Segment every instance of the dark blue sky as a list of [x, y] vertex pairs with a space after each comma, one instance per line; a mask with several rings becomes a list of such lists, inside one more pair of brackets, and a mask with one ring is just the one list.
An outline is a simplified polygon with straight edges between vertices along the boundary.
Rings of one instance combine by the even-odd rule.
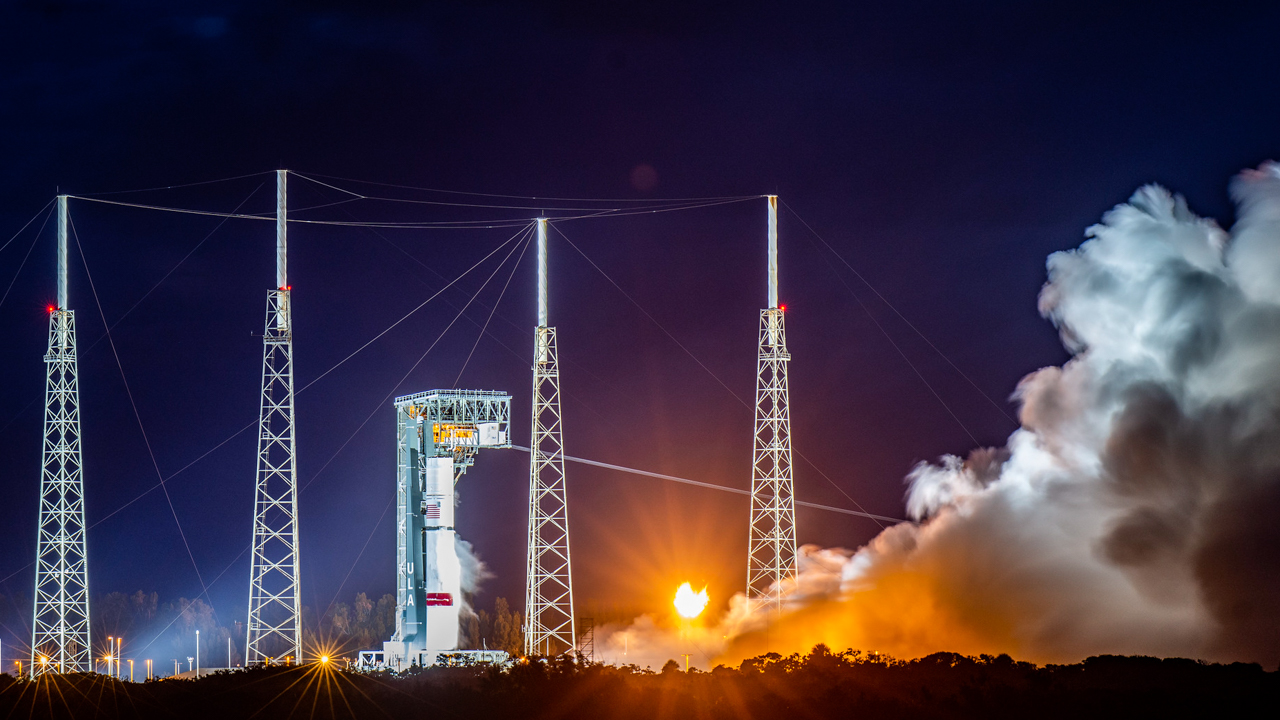
[[[1003, 403], [1024, 373], [1065, 359], [1054, 331], [1035, 311], [1047, 253], [1079, 244], [1085, 227], [1143, 183], [1157, 181], [1187, 196], [1194, 210], [1231, 222], [1226, 183], [1235, 170], [1278, 156], [1276, 9], [1102, 3], [920, 3], [655, 6], [645, 3], [473, 4], [465, 8], [397, 3], [189, 3], [178, 13], [168, 3], [12, 2], [0, 9], [0, 243], [61, 189], [76, 195], [199, 181], [277, 169], [455, 190], [522, 195], [633, 199], [777, 193], [989, 396]], [[902, 478], [915, 462], [1003, 441], [1014, 426], [837, 261], [822, 253], [792, 212], [781, 215], [782, 297], [788, 310], [795, 447], [869, 511], [901, 517]], [[564, 242], [552, 238], [552, 323], [559, 326], [568, 453], [738, 487], [748, 485], [752, 414]], [[112, 331], [160, 472], [169, 476], [256, 418], [264, 293], [273, 283], [271, 224], [228, 221]], [[304, 603], [323, 607], [340, 594], [391, 592], [394, 545], [390, 513], [377, 523], [393, 492], [393, 415], [382, 400], [456, 312], [439, 300], [298, 398]], [[764, 201], [676, 213], [565, 223], [560, 228], [717, 376], [744, 398], [753, 393], [756, 318], [764, 299]], [[665, 603], [678, 581], [709, 582], [715, 602], [744, 584], [747, 506], [744, 498], [569, 466], [576, 591], [581, 602], [643, 608]], [[295, 226], [290, 235], [298, 385], [307, 383], [497, 245], [511, 231], [369, 231]], [[0, 483], [1, 594], [30, 593], [34, 547], [46, 308], [54, 293], [52, 226], [46, 228], [0, 309]], [[155, 484], [156, 476], [109, 345], [81, 262], [75, 261], [70, 295], [80, 328], [88, 522], [98, 521]], [[244, 616], [253, 483], [254, 441], [245, 433], [171, 480], [168, 491], [205, 583], [220, 615]], [[218, 224], [217, 220], [72, 202], [72, 216], [108, 321], [115, 322]], [[157, 590], [163, 598], [198, 595], [201, 587], [163, 494], [154, 491], [93, 527], [89, 536], [93, 592]], [[482, 454], [462, 483], [459, 527], [495, 572], [485, 596], [522, 597], [528, 456], [506, 451]], [[534, 270], [526, 258], [460, 384], [513, 392], [516, 438], [527, 438]], [[269, 176], [116, 198], [184, 207], [270, 211]], [[452, 386], [488, 311], [478, 307], [453, 329], [397, 392]], [[868, 521], [802, 509], [800, 541], [853, 547], [879, 530]], [[364, 220], [494, 217], [495, 211], [359, 205], [349, 211]], [[795, 475], [800, 498], [848, 507], [849, 501], [802, 461]], [[36, 235], [30, 230], [0, 254], [0, 281], [8, 286]], [[338, 194], [295, 179], [294, 204], [331, 202]], [[965, 426], [958, 424], [877, 326], [877, 320]], [[655, 168], [657, 185], [640, 191], [630, 179], [639, 164]], [[479, 284], [468, 281], [442, 298], [460, 308]]]

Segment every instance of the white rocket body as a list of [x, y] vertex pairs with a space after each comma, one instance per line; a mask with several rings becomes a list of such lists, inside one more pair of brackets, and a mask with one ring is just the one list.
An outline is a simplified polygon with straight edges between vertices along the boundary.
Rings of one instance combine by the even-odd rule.
[[461, 595], [461, 567], [457, 552], [456, 533], [454, 529], [455, 485], [452, 458], [428, 458], [425, 464], [423, 502], [423, 549], [424, 565], [422, 596], [424, 602], [425, 650], [453, 650], [458, 648], [459, 618]]

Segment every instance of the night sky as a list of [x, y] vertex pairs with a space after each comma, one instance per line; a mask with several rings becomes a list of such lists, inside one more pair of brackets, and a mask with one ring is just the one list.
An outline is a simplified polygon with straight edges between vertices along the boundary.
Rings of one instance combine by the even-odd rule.
[[[1024, 374], [1067, 358], [1054, 329], [1035, 310], [1048, 253], [1078, 245], [1087, 226], [1147, 181], [1186, 195], [1193, 210], [1231, 224], [1226, 181], [1238, 170], [1278, 156], [1276, 8], [1175, 9], [1168, 4], [931, 3], [711, 5], [702, 9], [634, 3], [475, 4], [459, 7], [390, 3], [166, 3], [16, 2], [0, 6], [0, 244], [60, 191], [84, 195], [246, 176], [217, 184], [99, 197], [174, 207], [266, 213], [274, 208], [272, 169], [283, 167], [365, 195], [521, 206], [507, 209], [359, 202], [317, 211], [316, 217], [388, 221], [523, 218], [585, 203], [436, 194], [321, 177], [524, 197], [650, 199], [780, 194], [781, 297], [787, 308], [794, 446], [798, 498], [825, 503], [902, 518], [903, 477], [917, 462], [1006, 440], [1018, 407], [1007, 400]], [[72, 200], [71, 214], [86, 263], [72, 246], [71, 305], [78, 318], [91, 592], [158, 591], [162, 601], [208, 593], [224, 624], [246, 614], [255, 443], [252, 431], [238, 435], [170, 480], [162, 493], [122, 377], [122, 368], [161, 476], [169, 477], [257, 418], [264, 300], [274, 282], [273, 223], [153, 212]], [[754, 200], [678, 212], [557, 223], [636, 305], [554, 231], [551, 246], [551, 324], [558, 326], [568, 454], [742, 488], [749, 486], [756, 329], [765, 298], [765, 201]], [[386, 396], [453, 386], [511, 269], [508, 264], [407, 379], [398, 383], [489, 274], [469, 277], [297, 397], [303, 603], [312, 606], [394, 591], [394, 415]], [[747, 498], [569, 464], [575, 591], [581, 607], [664, 608], [678, 582], [708, 583], [714, 608], [745, 585]], [[297, 386], [306, 385], [508, 238], [516, 229], [376, 230], [293, 224], [290, 230]], [[40, 218], [0, 253], [0, 287], [14, 283], [0, 307], [0, 548], [0, 594], [31, 597], [48, 306], [55, 297], [53, 223]], [[458, 529], [493, 571], [478, 602], [523, 597], [529, 456], [507, 450], [482, 452], [461, 483]], [[515, 440], [528, 444], [535, 267], [526, 255], [458, 384], [512, 392]], [[797, 517], [799, 542], [856, 548], [881, 529], [868, 520], [802, 508]], [[340, 191], [292, 178], [292, 207], [341, 201]], [[29, 643], [30, 627], [9, 627], [0, 640]], [[106, 341], [87, 266], [120, 359]], [[822, 246], [802, 217], [866, 282]]]

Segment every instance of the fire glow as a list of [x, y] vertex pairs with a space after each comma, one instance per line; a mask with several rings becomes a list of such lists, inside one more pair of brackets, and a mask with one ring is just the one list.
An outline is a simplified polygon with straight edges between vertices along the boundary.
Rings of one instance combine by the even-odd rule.
[[700, 615], [708, 603], [708, 597], [706, 587], [696, 593], [692, 589], [691, 584], [686, 582], [679, 587], [674, 598], [674, 605], [677, 612], [680, 616], [690, 619], [695, 618]]

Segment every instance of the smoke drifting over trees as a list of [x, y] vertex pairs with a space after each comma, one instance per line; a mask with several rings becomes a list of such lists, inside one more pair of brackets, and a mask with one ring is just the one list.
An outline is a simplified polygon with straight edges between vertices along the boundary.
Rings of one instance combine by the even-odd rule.
[[[781, 617], [753, 615], [738, 598], [721, 626], [690, 636], [708, 656], [734, 660], [772, 650], [801, 651], [819, 642], [917, 657], [939, 651], [1008, 654], [1041, 662], [1065, 662], [1105, 652], [1255, 661], [1274, 668], [1280, 654], [1280, 426], [1280, 166], [1271, 163], [1239, 175], [1231, 186], [1239, 217], [1229, 232], [1192, 212], [1183, 199], [1157, 186], [1145, 186], [1087, 230], [1082, 246], [1050, 255], [1039, 311], [1058, 328], [1072, 357], [1066, 364], [1033, 372], [1017, 386], [1021, 426], [1003, 446], [917, 466], [908, 477], [907, 507], [918, 523], [893, 526], [857, 552], [805, 547]], [[672, 634], [643, 621], [609, 639], [611, 651], [627, 640], [660, 663], [663, 653], [686, 652]]]

